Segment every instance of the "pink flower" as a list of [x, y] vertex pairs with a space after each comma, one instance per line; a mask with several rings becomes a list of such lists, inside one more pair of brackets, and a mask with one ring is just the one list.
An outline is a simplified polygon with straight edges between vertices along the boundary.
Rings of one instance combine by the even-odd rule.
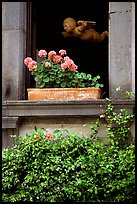
[[54, 55], [53, 60], [54, 63], [56, 64], [60, 63], [63, 59], [60, 55]]
[[74, 64], [73, 60], [72, 60], [67, 56], [68, 57], [64, 57], [64, 60], [65, 62], [68, 66], [69, 69], [71, 65]]
[[64, 56], [64, 61], [68, 60], [69, 59], [70, 59], [67, 55], [65, 58]]
[[32, 70], [37, 68], [37, 62], [33, 60], [28, 64], [29, 71], [33, 71]]
[[68, 54], [65, 52], [67, 51], [63, 49], [59, 51], [59, 54], [62, 56]]
[[68, 68], [72, 71], [76, 71], [77, 67], [74, 63]]
[[45, 62], [45, 67], [50, 67], [51, 65], [51, 63], [49, 62]]
[[52, 133], [48, 132], [44, 135], [50, 140], [52, 139]]
[[47, 56], [47, 52], [44, 50], [40, 50], [38, 53], [39, 56], [42, 57], [46, 57]]
[[24, 59], [24, 63], [27, 67], [29, 63], [32, 62], [32, 58], [30, 57], [28, 57]]
[[48, 54], [48, 58], [52, 60], [53, 58], [56, 54], [56, 52], [54, 51], [50, 51]]
[[61, 64], [61, 68], [64, 69], [68, 68], [68, 64], [65, 62]]

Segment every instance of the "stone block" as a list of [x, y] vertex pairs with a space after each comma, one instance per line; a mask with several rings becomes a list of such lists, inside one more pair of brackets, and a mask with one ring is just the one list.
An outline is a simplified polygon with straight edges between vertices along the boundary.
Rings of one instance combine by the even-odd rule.
[[26, 9], [25, 6], [26, 6], [26, 2], [2, 2], [2, 29], [5, 30], [24, 30], [26, 25], [24, 24], [24, 20], [23, 16]]
[[131, 11], [131, 2], [110, 2], [109, 5], [109, 13], [116, 12], [114, 13], [119, 12], [126, 12]]
[[24, 55], [24, 49], [25, 35], [23, 31], [19, 31], [17, 30], [15, 31], [3, 31], [2, 34], [2, 68], [3, 66], [2, 73], [2, 96], [3, 100], [10, 99], [12, 100], [17, 99], [23, 99], [24, 95], [24, 85], [25, 87], [24, 78], [24, 61], [23, 63]]
[[[118, 94], [115, 89], [116, 87], [120, 87], [124, 90], [126, 90], [131, 91], [132, 89], [132, 61], [132, 16], [131, 11], [127, 12], [117, 12], [114, 14], [110, 12], [109, 27], [109, 34], [110, 32], [109, 41], [109, 68], [110, 66], [109, 73], [109, 79], [110, 77], [109, 84], [109, 94], [112, 98], [116, 98], [114, 97], [119, 95]], [[121, 6], [120, 2], [118, 2], [119, 4], [117, 5]], [[115, 7], [117, 6], [114, 3]], [[128, 8], [129, 4], [127, 4]], [[124, 8], [124, 7], [125, 6], [121, 7]], [[128, 2], [123, 2], [126, 3]]]

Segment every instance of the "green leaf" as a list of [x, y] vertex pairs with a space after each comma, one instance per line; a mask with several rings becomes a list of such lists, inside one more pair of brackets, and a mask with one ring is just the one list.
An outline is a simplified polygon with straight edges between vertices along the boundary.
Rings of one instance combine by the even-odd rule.
[[62, 88], [65, 88], [66, 86], [66, 82], [62, 82], [61, 85]]
[[48, 81], [49, 83], [50, 78], [48, 77], [44, 78], [43, 81], [47, 83]]

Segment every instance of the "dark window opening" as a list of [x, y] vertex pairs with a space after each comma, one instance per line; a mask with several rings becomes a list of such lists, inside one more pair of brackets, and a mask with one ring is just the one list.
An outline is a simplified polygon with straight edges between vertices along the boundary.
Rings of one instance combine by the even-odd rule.
[[[78, 70], [81, 72], [91, 73], [93, 76], [100, 75], [100, 82], [104, 84], [104, 88], [102, 89], [103, 93], [103, 98], [108, 97], [109, 88], [108, 83], [108, 39], [106, 39], [100, 43], [94, 43], [81, 40], [77, 38], [65, 38], [61, 33], [63, 30], [63, 20], [68, 17], [73, 17], [76, 21], [81, 20], [96, 21], [95, 29], [100, 33], [106, 30], [108, 31], [108, 2], [100, 2], [98, 1], [92, 2], [92, 5], [86, 4], [79, 5], [79, 7], [68, 3], [66, 7], [66, 2], [62, 3], [57, 2], [57, 3], [50, 2], [46, 3], [46, 6], [44, 6], [38, 2], [32, 3], [32, 24], [33, 28], [32, 33], [32, 41], [33, 47], [36, 50], [44, 49], [48, 52], [51, 50], [59, 51], [61, 49], [65, 49], [69, 57], [73, 59], [78, 66]], [[30, 87], [35, 87], [35, 82], [31, 77]]]

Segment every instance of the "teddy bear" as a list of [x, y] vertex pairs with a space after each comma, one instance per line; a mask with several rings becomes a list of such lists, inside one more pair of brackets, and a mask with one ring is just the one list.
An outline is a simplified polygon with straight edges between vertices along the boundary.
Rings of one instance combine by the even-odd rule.
[[93, 28], [96, 24], [96, 22], [94, 21], [88, 21], [80, 20], [76, 22], [73, 18], [69, 17], [63, 21], [63, 25], [64, 31], [62, 33], [63, 36], [66, 37], [77, 37], [82, 40], [93, 42], [102, 42], [107, 36], [108, 38], [108, 31], [105, 31], [100, 34]]

